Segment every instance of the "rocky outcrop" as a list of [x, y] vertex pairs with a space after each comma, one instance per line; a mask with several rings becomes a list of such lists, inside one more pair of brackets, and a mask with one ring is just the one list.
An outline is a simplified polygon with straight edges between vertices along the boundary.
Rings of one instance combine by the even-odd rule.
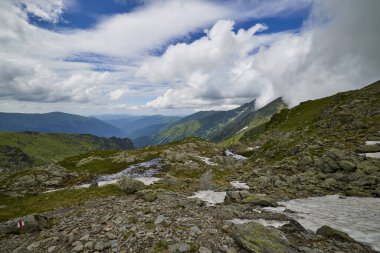
[[275, 200], [272, 198], [264, 195], [254, 194], [247, 191], [227, 191], [226, 196], [224, 200], [224, 204], [240, 203], [247, 204], [251, 204], [255, 206], [268, 207], [274, 207], [278, 206]]
[[42, 192], [48, 190], [64, 187], [67, 181], [76, 177], [75, 173], [70, 172], [64, 168], [57, 165], [47, 165], [43, 166], [26, 170], [8, 176], [0, 180], [0, 192], [10, 195], [16, 195], [30, 193], [35, 193]]
[[9, 221], [2, 225], [0, 225], [0, 233], [6, 234], [10, 234], [27, 233], [38, 231], [49, 228], [49, 221], [47, 217], [42, 215], [36, 214], [32, 214], [27, 216], [17, 218]]
[[295, 253], [298, 251], [293, 247], [291, 246], [285, 235], [280, 232], [279, 230], [267, 228], [255, 222], [251, 222], [246, 224], [236, 225], [236, 239], [241, 246], [249, 252], [254, 253]]
[[338, 230], [326, 225], [325, 225], [321, 227], [316, 231], [316, 234], [321, 235], [327, 238], [337, 240], [344, 242], [354, 242], [355, 240], [351, 238], [348, 234]]
[[126, 193], [134, 193], [145, 188], [145, 186], [142, 182], [127, 176], [123, 177], [117, 181], [117, 184], [120, 189], [121, 190]]

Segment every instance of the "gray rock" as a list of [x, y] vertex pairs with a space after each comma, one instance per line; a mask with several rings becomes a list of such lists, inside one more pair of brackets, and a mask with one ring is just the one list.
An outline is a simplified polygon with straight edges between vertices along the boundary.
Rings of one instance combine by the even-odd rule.
[[251, 253], [269, 253], [267, 252], [276, 253], [295, 253], [298, 251], [292, 247], [289, 242], [286, 238], [284, 234], [280, 231], [276, 229], [270, 229], [263, 226], [259, 224], [254, 222], [244, 224], [236, 225], [236, 235], [235, 237], [238, 243], [246, 250]]
[[212, 251], [205, 247], [201, 246], [198, 250], [198, 253], [212, 253]]
[[82, 243], [77, 244], [75, 247], [72, 248], [72, 252], [79, 252], [83, 251], [83, 247], [84, 248]]
[[145, 188], [145, 187], [144, 183], [127, 176], [124, 177], [117, 181], [117, 184], [120, 189], [126, 193], [134, 193]]
[[309, 156], [304, 156], [304, 158], [303, 156], [299, 162], [299, 166], [303, 167], [308, 166], [313, 164], [313, 159]]
[[89, 250], [93, 249], [94, 245], [95, 244], [91, 241], [87, 242], [86, 242], [84, 246], [86, 249], [91, 249]]
[[316, 234], [321, 235], [327, 238], [345, 242], [354, 242], [355, 240], [353, 239], [347, 234], [343, 232], [333, 228], [326, 225], [325, 225], [321, 227], [316, 231]]
[[357, 148], [357, 151], [361, 153], [369, 153], [380, 152], [380, 145], [362, 145]]
[[189, 243], [179, 242], [181, 243], [177, 243], [173, 245], [170, 245], [169, 248], [169, 252], [176, 253], [180, 253], [191, 252], [192, 250], [191, 245], [187, 244]]
[[117, 235], [114, 234], [110, 232], [107, 232], [106, 235], [109, 240], [112, 240], [117, 239]]
[[0, 233], [10, 234], [15, 233], [27, 233], [35, 231], [38, 231], [49, 228], [49, 221], [47, 217], [42, 215], [36, 214], [32, 214], [27, 216], [17, 218], [9, 221], [0, 227]]
[[339, 166], [345, 171], [349, 172], [353, 172], [357, 169], [356, 168], [355, 164], [349, 161], [345, 160], [339, 162]]
[[154, 224], [157, 225], [161, 224], [163, 222], [167, 219], [166, 217], [162, 215], [157, 215], [159, 216], [155, 219]]
[[48, 249], [48, 253], [50, 253], [55, 252], [55, 251], [57, 247], [58, 246], [50, 246]]

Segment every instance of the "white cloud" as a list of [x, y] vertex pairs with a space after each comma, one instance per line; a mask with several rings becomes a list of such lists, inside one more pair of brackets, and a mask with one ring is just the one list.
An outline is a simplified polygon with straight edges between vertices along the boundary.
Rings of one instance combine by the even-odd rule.
[[[0, 0], [0, 19], [0, 100], [6, 101], [7, 107], [13, 110], [30, 101], [47, 110], [51, 108], [64, 109], [100, 110], [100, 108], [117, 109], [141, 109], [142, 101], [152, 100], [147, 104], [151, 110], [165, 110], [161, 108], [183, 108], [202, 109], [231, 108], [257, 97], [259, 106], [278, 96], [284, 96], [293, 105], [304, 99], [319, 97], [367, 84], [379, 78], [378, 70], [380, 56], [377, 48], [380, 41], [377, 29], [380, 22], [376, 11], [380, 8], [378, 0], [356, 1], [315, 1], [312, 14], [300, 33], [258, 34], [265, 27], [258, 25], [249, 30], [232, 31], [233, 21], [216, 21], [225, 18], [237, 20], [285, 15], [304, 9], [313, 0], [242, 0], [230, 1], [144, 0], [144, 5], [128, 13], [109, 16], [99, 20], [93, 28], [55, 31], [33, 26], [28, 19], [28, 12], [47, 22], [57, 22], [75, 0]], [[148, 56], [151, 49], [159, 49], [174, 39], [186, 36], [191, 32], [213, 25], [206, 36], [190, 44], [171, 45], [161, 57]], [[84, 62], [69, 62], [64, 59], [76, 57]], [[97, 67], [111, 70], [107, 73], [96, 72]], [[100, 63], [91, 62], [92, 58], [100, 59]], [[39, 102], [49, 102], [46, 106]]]
[[[138, 74], [153, 82], [172, 83], [165, 94], [149, 102], [148, 106], [156, 108], [181, 108], [185, 107], [202, 108], [206, 105], [213, 106], [220, 104], [236, 104], [236, 99], [250, 100], [256, 97], [258, 107], [279, 96], [283, 96], [291, 106], [304, 100], [326, 96], [341, 91], [363, 86], [379, 79], [380, 53], [378, 49], [380, 42], [380, 34], [378, 30], [380, 19], [376, 12], [380, 7], [380, 2], [375, 0], [360, 2], [349, 0], [343, 3], [339, 1], [324, 1], [315, 3], [310, 17], [300, 33], [286, 33], [266, 35], [252, 35], [259, 30], [257, 25], [249, 30], [241, 30], [236, 33], [232, 32], [232, 21], [218, 21], [208, 35], [190, 44], [179, 44], [170, 46], [162, 56], [152, 58], [140, 68]], [[253, 49], [258, 52], [252, 54]]]

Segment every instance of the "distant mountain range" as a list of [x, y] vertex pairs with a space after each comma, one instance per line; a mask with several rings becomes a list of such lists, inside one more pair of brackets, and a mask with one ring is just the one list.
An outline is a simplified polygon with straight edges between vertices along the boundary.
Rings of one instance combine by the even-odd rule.
[[126, 135], [123, 131], [112, 125], [93, 117], [87, 117], [59, 112], [50, 112], [52, 113], [35, 114], [13, 113], [0, 113], [0, 132], [9, 131], [17, 132], [24, 131], [31, 131], [49, 133], [59, 133], [82, 134], [92, 134], [97, 136], [108, 137], [116, 136], [117, 137], [123, 137]]
[[268, 121], [273, 114], [278, 112], [282, 109], [287, 107], [281, 98], [278, 98], [259, 110], [255, 106], [255, 100], [245, 104], [235, 109], [227, 111], [201, 111], [178, 120], [165, 128], [152, 138], [152, 143], [157, 144], [162, 144], [186, 138], [187, 137], [199, 137], [212, 140], [218, 142], [226, 141], [228, 140], [232, 141], [238, 137], [242, 136], [244, 132]]
[[255, 108], [255, 100], [245, 104], [235, 109], [226, 111], [201, 111], [185, 117], [155, 115], [149, 116], [117, 115], [101, 115], [94, 117], [87, 117], [59, 112], [55, 112], [40, 114], [8, 113], [0, 113], [0, 132], [19, 132], [28, 131], [46, 133], [89, 134], [101, 137], [129, 137], [133, 142], [135, 147], [143, 147], [149, 145], [159, 145], [186, 138], [187, 137], [199, 137], [227, 144], [232, 144], [239, 140], [245, 132], [255, 127], [268, 121], [272, 115], [287, 107], [282, 99], [278, 98], [267, 105], [259, 109]]

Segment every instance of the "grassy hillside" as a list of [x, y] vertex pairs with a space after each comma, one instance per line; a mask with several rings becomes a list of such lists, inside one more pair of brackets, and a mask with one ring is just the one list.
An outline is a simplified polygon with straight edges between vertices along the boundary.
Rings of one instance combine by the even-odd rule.
[[98, 136], [110, 137], [113, 136], [121, 137], [126, 136], [124, 132], [116, 127], [93, 117], [86, 117], [78, 115], [56, 112], [40, 114], [8, 113], [0, 113], [0, 131], [13, 132], [26, 131], [30, 131], [52, 133], [88, 134], [92, 134]]
[[[107, 138], [90, 135], [69, 134], [51, 133], [21, 132], [2, 132], [0, 135], [0, 157], [2, 157], [2, 168], [10, 167], [15, 164], [25, 165], [28, 164], [33, 164], [37, 165], [46, 162], [55, 162], [67, 157], [84, 153], [97, 149], [103, 150], [120, 149], [129, 149], [133, 148], [133, 144], [128, 138]], [[26, 164], [21, 161], [32, 161]]]
[[287, 157], [292, 149], [299, 149], [306, 153], [316, 153], [321, 152], [329, 147], [340, 146], [353, 151], [367, 140], [374, 136], [378, 135], [380, 128], [380, 83], [379, 81], [362, 89], [340, 93], [329, 97], [305, 102], [291, 109], [285, 109], [273, 116], [270, 121], [246, 132], [242, 138], [242, 146], [260, 146], [260, 150], [250, 153], [255, 153], [255, 157], [261, 156], [266, 157], [270, 153], [270, 157], [275, 158], [279, 160]]
[[278, 112], [287, 107], [287, 105], [283, 102], [282, 98], [278, 98], [265, 106], [253, 112], [247, 111], [244, 112], [228, 124], [220, 131], [210, 138], [214, 141], [219, 142], [223, 141], [223, 144], [230, 145], [237, 142], [243, 136], [245, 132], [258, 126], [269, 121], [273, 114]]
[[244, 134], [245, 130], [253, 128], [268, 121], [273, 114], [286, 107], [286, 106], [280, 97], [259, 110], [256, 110], [255, 105], [255, 101], [245, 104], [240, 107], [233, 110], [225, 111], [212, 111], [198, 112], [175, 122], [175, 123], [162, 130], [159, 134], [154, 137], [153, 143], [158, 144], [166, 143], [177, 140], [183, 139], [190, 136], [208, 139], [218, 142], [226, 141], [225, 144], [229, 144], [236, 143], [240, 138]]

